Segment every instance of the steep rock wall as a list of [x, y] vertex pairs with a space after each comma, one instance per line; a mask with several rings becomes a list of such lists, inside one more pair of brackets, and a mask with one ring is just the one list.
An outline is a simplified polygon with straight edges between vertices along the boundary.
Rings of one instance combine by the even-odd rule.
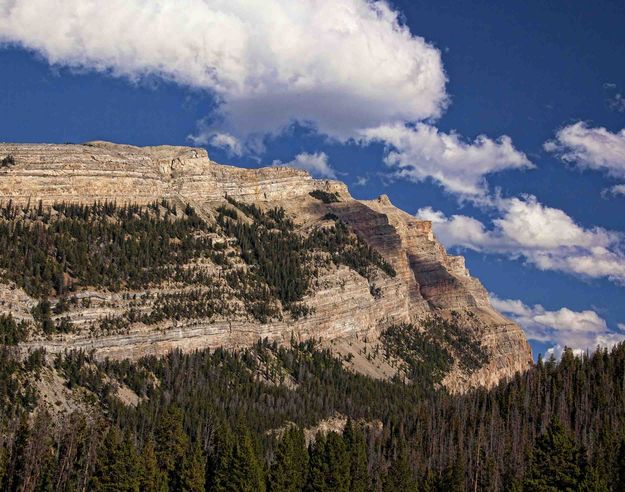
[[[489, 362], [470, 376], [456, 369], [444, 381], [450, 389], [458, 391], [477, 385], [489, 386], [528, 367], [531, 362], [531, 352], [521, 329], [490, 306], [486, 292], [478, 280], [470, 276], [461, 257], [448, 255], [432, 233], [431, 222], [418, 220], [393, 206], [385, 196], [369, 201], [354, 201], [344, 184], [334, 181], [314, 180], [304, 171], [282, 167], [247, 169], [213, 163], [203, 149], [166, 146], [140, 148], [103, 142], [93, 142], [82, 145], [0, 144], [0, 157], [13, 154], [16, 165], [0, 170], [0, 201], [49, 204], [60, 201], [81, 202], [105, 201], [147, 203], [163, 199], [178, 200], [210, 213], [210, 204], [221, 203], [226, 195], [244, 201], [284, 207], [302, 229], [318, 225], [329, 211], [338, 216], [390, 262], [398, 273], [394, 278], [380, 276], [373, 281], [382, 293], [374, 298], [366, 280], [348, 269], [341, 268], [320, 278], [307, 301], [314, 309], [314, 315], [299, 320], [262, 325], [243, 320], [226, 320], [208, 323], [201, 320], [155, 330], [140, 326], [132, 328], [128, 334], [94, 338], [67, 336], [44, 342], [46, 347], [52, 351], [74, 347], [95, 348], [102, 356], [131, 357], [164, 352], [176, 347], [188, 350], [205, 347], [250, 345], [261, 336], [284, 342], [291, 337], [333, 339], [363, 334], [373, 336], [390, 323], [418, 321], [433, 313], [449, 318], [455, 312], [470, 313], [465, 324], [490, 352]], [[24, 317], [29, 310], [14, 303], [27, 305], [23, 293], [18, 295], [11, 289], [13, 302], [0, 304], [0, 311], [15, 311]], [[324, 204], [308, 195], [315, 188], [336, 194], [341, 199], [336, 203]], [[31, 342], [30, 346], [39, 346], [42, 342]]]

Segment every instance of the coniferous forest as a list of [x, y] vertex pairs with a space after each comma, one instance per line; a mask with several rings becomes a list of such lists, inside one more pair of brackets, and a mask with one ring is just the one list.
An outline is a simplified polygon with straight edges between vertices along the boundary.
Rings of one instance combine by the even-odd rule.
[[[616, 491], [625, 490], [625, 344], [579, 357], [566, 350], [561, 360], [538, 361], [530, 370], [492, 389], [451, 395], [440, 386], [443, 377], [455, 363], [470, 373], [488, 361], [485, 349], [452, 320], [432, 317], [418, 330], [411, 324], [390, 326], [381, 332], [381, 348], [388, 358], [402, 361], [402, 378], [377, 380], [348, 370], [339, 356], [312, 340], [280, 346], [265, 340], [238, 352], [219, 349], [144, 358], [135, 362], [103, 360], [83, 351], [52, 355], [41, 350], [21, 351], [19, 344], [34, 334], [71, 333], [75, 328], [61, 316], [77, 301], [75, 294], [90, 287], [121, 293], [165, 284], [191, 286], [189, 291], [171, 289], [156, 296], [150, 313], [131, 308], [122, 318], [102, 319], [99, 330], [118, 331], [137, 319], [147, 326], [161, 321], [231, 314], [231, 297], [242, 300], [250, 317], [262, 322], [283, 316], [308, 316], [305, 296], [320, 269], [329, 264], [346, 266], [370, 281], [378, 275], [395, 276], [394, 268], [335, 216], [327, 214], [328, 225], [300, 236], [282, 208], [264, 210], [229, 198], [209, 224], [191, 207], [162, 202], [147, 206], [104, 204], [17, 207], [9, 203], [0, 207], [0, 270], [3, 281], [14, 283], [39, 302], [31, 310], [33, 323], [10, 315], [0, 315], [0, 489], [10, 491], [118, 490], [131, 491], [478, 491]], [[222, 267], [219, 279], [201, 268], [205, 261]], [[316, 193], [322, 203], [335, 203], [336, 195]]]
[[[625, 344], [579, 358], [567, 351], [560, 362], [540, 360], [531, 370], [489, 391], [477, 390], [458, 397], [413, 383], [374, 380], [345, 370], [340, 362], [312, 342], [291, 344], [288, 348], [260, 342], [255, 347], [238, 352], [204, 350], [190, 354], [175, 352], [163, 358], [148, 357], [135, 363], [94, 360], [88, 353], [72, 352], [48, 362], [39, 351], [20, 361], [8, 346], [2, 349], [0, 388], [2, 438], [0, 476], [3, 490], [342, 490], [429, 491], [498, 490], [622, 490], [625, 477]], [[83, 394], [85, 405], [57, 419], [41, 411], [31, 413], [40, 397], [32, 381], [49, 373], [53, 369], [62, 374], [67, 388]], [[314, 435], [315, 423], [338, 414], [348, 418], [343, 427]], [[139, 396], [136, 405], [123, 404], [117, 396], [120, 386], [129, 388]]]

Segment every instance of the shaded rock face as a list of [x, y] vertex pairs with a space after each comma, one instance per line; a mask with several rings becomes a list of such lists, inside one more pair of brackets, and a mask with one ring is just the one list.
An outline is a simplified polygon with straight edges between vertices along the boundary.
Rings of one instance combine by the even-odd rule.
[[[397, 276], [379, 275], [369, 281], [346, 267], [325, 271], [316, 281], [305, 300], [314, 313], [298, 320], [290, 319], [263, 324], [245, 319], [199, 320], [158, 327], [132, 326], [128, 333], [95, 337], [78, 334], [27, 342], [26, 347], [43, 346], [53, 352], [75, 347], [96, 349], [97, 355], [121, 358], [163, 353], [174, 348], [186, 350], [208, 347], [239, 347], [252, 344], [260, 337], [287, 343], [291, 337], [329, 340], [356, 337], [376, 338], [384, 327], [394, 323], [415, 323], [433, 314], [446, 318], [457, 316], [473, 338], [479, 340], [489, 353], [488, 363], [470, 374], [457, 368], [446, 376], [444, 383], [453, 392], [481, 385], [490, 386], [527, 368], [531, 363], [531, 352], [522, 330], [491, 307], [485, 290], [478, 280], [470, 276], [461, 257], [448, 255], [433, 234], [430, 222], [419, 220], [393, 206], [385, 195], [369, 202], [352, 199], [344, 183], [313, 179], [304, 171], [282, 167], [247, 169], [213, 163], [204, 149], [166, 146], [140, 148], [103, 142], [78, 145], [0, 144], [0, 158], [12, 154], [16, 165], [0, 170], [0, 201], [27, 204], [65, 202], [90, 203], [96, 201], [145, 204], [164, 199], [191, 204], [204, 219], [213, 217], [215, 208], [228, 196], [243, 202], [253, 202], [261, 207], [283, 207], [303, 233], [321, 225], [328, 213], [337, 216], [386, 259], [397, 272]], [[20, 318], [25, 318], [35, 301], [5, 285], [0, 288], [0, 312], [14, 312]], [[76, 324], [125, 309], [123, 300], [110, 293], [101, 293], [107, 307], [78, 310], [70, 314]], [[338, 202], [325, 203], [309, 195], [314, 189], [337, 194]], [[378, 295], [372, 295], [372, 288], [378, 289]]]

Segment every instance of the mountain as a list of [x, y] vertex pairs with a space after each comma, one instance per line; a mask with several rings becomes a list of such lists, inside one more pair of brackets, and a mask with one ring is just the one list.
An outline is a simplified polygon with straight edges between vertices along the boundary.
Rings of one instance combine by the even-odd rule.
[[264, 338], [284, 344], [309, 339], [319, 340], [349, 368], [375, 378], [428, 378], [456, 393], [478, 386], [490, 386], [531, 366], [531, 351], [521, 329], [492, 308], [485, 289], [467, 270], [462, 257], [448, 255], [433, 234], [430, 222], [419, 220], [393, 206], [386, 195], [367, 201], [353, 199], [342, 182], [312, 179], [305, 171], [284, 167], [246, 169], [213, 163], [204, 149], [172, 146], [138, 147], [101, 142], [81, 144], [0, 144], [0, 196], [6, 240], [0, 251], [0, 311], [29, 326], [18, 340], [23, 351], [43, 347], [51, 354], [73, 349], [94, 350], [96, 358], [135, 359], [148, 355], [162, 355], [176, 348], [186, 351], [207, 348], [242, 348]]
[[533, 361], [521, 328], [494, 311], [480, 282], [470, 276], [461, 257], [448, 255], [432, 233], [431, 224], [396, 209], [385, 195], [370, 201], [354, 200], [341, 182], [315, 180], [302, 171], [285, 168], [244, 169], [216, 164], [200, 149], [181, 147], [140, 148], [97, 142], [80, 145], [0, 144], [0, 490], [142, 490], [377, 491], [621, 490], [625, 474], [625, 344], [577, 357], [567, 348], [560, 360]]

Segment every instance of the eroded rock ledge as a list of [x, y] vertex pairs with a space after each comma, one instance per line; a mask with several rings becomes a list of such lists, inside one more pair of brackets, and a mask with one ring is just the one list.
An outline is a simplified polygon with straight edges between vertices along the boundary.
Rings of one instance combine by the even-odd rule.
[[[359, 201], [352, 198], [344, 184], [336, 181], [314, 180], [304, 171], [283, 167], [246, 169], [218, 164], [210, 160], [205, 149], [165, 146], [143, 148], [102, 142], [93, 142], [79, 145], [29, 144], [0, 144], [0, 156], [13, 155], [16, 164], [0, 170], [0, 201], [24, 204], [67, 202], [89, 203], [99, 201], [146, 204], [164, 199], [190, 204], [210, 219], [217, 204], [223, 203], [226, 196], [264, 206], [282, 206], [303, 232], [319, 224], [329, 212], [346, 223], [391, 263], [398, 275], [376, 279], [379, 295], [373, 296], [366, 280], [347, 268], [340, 268], [321, 279], [306, 301], [314, 310], [312, 315], [299, 320], [263, 324], [237, 320], [211, 321], [200, 320], [154, 329], [133, 325], [128, 334], [99, 337], [71, 336], [28, 342], [27, 347], [44, 346], [52, 352], [73, 348], [93, 348], [101, 356], [136, 358], [148, 354], [160, 354], [177, 347], [186, 350], [217, 346], [236, 347], [252, 344], [260, 337], [286, 342], [292, 337], [343, 340], [352, 337], [375, 338], [384, 327], [399, 322], [416, 323], [432, 314], [448, 317], [455, 312], [466, 316], [466, 329], [489, 350], [489, 362], [471, 375], [454, 370], [445, 379], [446, 386], [455, 392], [479, 385], [489, 386], [531, 365], [531, 352], [522, 330], [491, 307], [485, 289], [466, 269], [462, 257], [448, 255], [433, 234], [430, 222], [418, 220], [393, 206], [385, 195], [371, 201]], [[23, 293], [4, 285], [0, 290], [0, 311], [25, 317], [34, 301]], [[337, 194], [339, 201], [326, 204], [308, 195], [315, 189]], [[86, 311], [72, 314], [78, 318], [100, 314]]]

